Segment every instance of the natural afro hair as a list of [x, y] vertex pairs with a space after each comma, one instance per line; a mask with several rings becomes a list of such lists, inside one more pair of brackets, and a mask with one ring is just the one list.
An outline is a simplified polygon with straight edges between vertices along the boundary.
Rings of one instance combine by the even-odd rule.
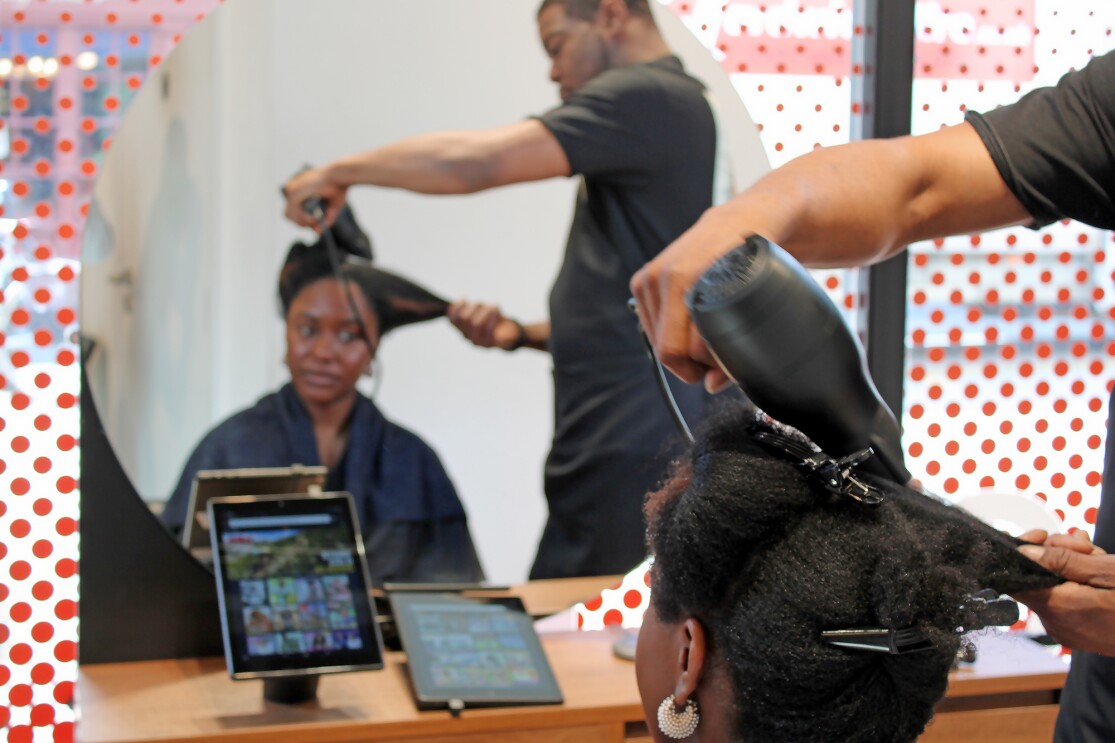
[[[925, 727], [946, 688], [948, 672], [961, 645], [963, 628], [983, 627], [970, 596], [985, 587], [1004, 593], [1054, 585], [1061, 580], [1017, 552], [1017, 542], [961, 510], [891, 481], [862, 477], [884, 495], [876, 508], [830, 491], [798, 463], [756, 439], [758, 431], [776, 432], [776, 423], [741, 408], [708, 423], [688, 459], [677, 466], [672, 480], [647, 499], [648, 545], [655, 560], [652, 572], [652, 601], [659, 616], [668, 622], [696, 616], [710, 633], [713, 652], [729, 671], [736, 706], [734, 735], [749, 741], [803, 743], [915, 741]], [[847, 649], [822, 643], [822, 631], [872, 627], [892, 629], [917, 628], [931, 641], [928, 649], [900, 656]], [[777, 433], [807, 441], [797, 433], [777, 426]]]

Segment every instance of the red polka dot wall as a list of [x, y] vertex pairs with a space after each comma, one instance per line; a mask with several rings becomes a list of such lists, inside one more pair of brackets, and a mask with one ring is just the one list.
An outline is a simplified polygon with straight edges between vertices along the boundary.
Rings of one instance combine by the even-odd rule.
[[79, 374], [78, 295], [81, 235], [95, 178], [122, 115], [145, 78], [189, 28], [218, 4], [217, 0], [115, 0], [86, 4], [0, 0], [0, 413], [0, 726], [7, 741], [73, 741], [78, 621]]
[[[912, 245], [908, 277], [904, 435], [909, 469], [931, 490], [959, 500], [982, 494], [1011, 495], [1043, 505], [1063, 530], [1092, 529], [1098, 502], [1109, 389], [1115, 373], [1115, 298], [1112, 294], [1115, 244], [1109, 232], [1066, 221], [1039, 231], [1019, 228]], [[1062, 74], [1115, 47], [1110, 4], [1096, 0], [1061, 3], [1037, 0], [998, 2], [943, 2], [917, 5], [913, 132], [922, 133], [961, 121], [965, 111], [985, 111], [1017, 99], [1030, 89], [1055, 83]]]

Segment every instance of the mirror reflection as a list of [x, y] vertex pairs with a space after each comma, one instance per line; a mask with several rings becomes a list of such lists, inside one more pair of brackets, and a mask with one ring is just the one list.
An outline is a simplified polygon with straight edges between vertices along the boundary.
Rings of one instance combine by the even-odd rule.
[[[156, 505], [181, 490], [186, 461], [218, 422], [258, 404], [308, 406], [291, 359], [291, 341], [324, 328], [339, 345], [351, 341], [354, 356], [346, 377], [381, 418], [413, 431], [419, 467], [369, 487], [395, 493], [398, 481], [440, 492], [431, 514], [464, 523], [488, 580], [506, 582], [525, 579], [547, 518], [540, 477], [554, 428], [550, 355], [477, 350], [443, 318], [377, 335], [381, 318], [357, 277], [339, 281], [327, 272], [305, 286], [292, 303], [280, 308], [275, 289], [290, 245], [315, 240], [314, 234], [282, 220], [278, 186], [302, 168], [429, 131], [486, 129], [526, 120], [559, 104], [532, 3], [509, 0], [465, 4], [446, 0], [406, 4], [359, 0], [235, 0], [188, 35], [138, 95], [114, 141], [93, 200], [84, 254], [83, 331], [96, 344], [87, 366], [91, 389], [120, 460], [142, 496]], [[440, 297], [497, 303], [507, 315], [527, 322], [548, 317], [547, 294], [561, 263], [579, 179], [556, 178], [473, 195], [431, 197], [389, 189], [354, 189], [347, 197], [354, 219], [375, 246], [375, 266], [410, 277]], [[723, 73], [676, 19], [654, 7], [667, 43], [718, 97], [738, 186], [767, 169], [755, 129]], [[362, 435], [355, 426], [332, 438], [296, 413], [288, 422], [303, 448], [276, 460], [215, 460], [195, 469], [322, 463], [346, 474], [344, 488], [354, 490], [346, 454]], [[315, 330], [291, 323], [291, 308], [313, 299]], [[346, 288], [366, 329], [351, 328]], [[237, 445], [250, 445], [263, 435], [241, 432]], [[361, 421], [362, 402], [348, 412]], [[429, 486], [444, 476], [449, 489]], [[368, 467], [374, 457], [354, 457]]]

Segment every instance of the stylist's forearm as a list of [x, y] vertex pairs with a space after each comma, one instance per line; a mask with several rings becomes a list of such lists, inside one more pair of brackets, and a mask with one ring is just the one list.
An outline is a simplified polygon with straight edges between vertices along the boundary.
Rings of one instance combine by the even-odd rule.
[[640, 319], [661, 360], [683, 379], [692, 383], [705, 377], [715, 365], [689, 320], [684, 297], [697, 279], [714, 261], [756, 233], [781, 245], [804, 262], [822, 266], [835, 262], [868, 262], [882, 257], [898, 243], [902, 223], [899, 192], [908, 192], [911, 186], [879, 178], [884, 152], [895, 148], [891, 143], [874, 142], [811, 153], [768, 174], [741, 195], [706, 212], [699, 221], [633, 277], [631, 288], [637, 300]]
[[917, 240], [986, 229], [1027, 220], [1028, 216], [1007, 188], [973, 127], [963, 124], [923, 136], [858, 142], [814, 151], [774, 170], [738, 197], [710, 211], [708, 218], [732, 224], [742, 235], [760, 234], [780, 245], [806, 265], [820, 267], [867, 265], [885, 259]]
[[767, 175], [742, 195], [710, 211], [705, 219], [733, 224], [739, 238], [758, 233], [782, 246], [804, 264], [813, 266], [860, 265], [878, 261], [899, 250], [909, 220], [903, 214], [914, 186], [892, 173], [888, 163], [892, 162], [898, 146], [890, 142], [865, 142], [817, 152], [793, 161]]
[[425, 194], [457, 194], [474, 192], [483, 186], [485, 164], [471, 143], [475, 135], [469, 132], [443, 132], [410, 138], [384, 147], [340, 158], [328, 166], [329, 179], [338, 186], [369, 185], [390, 188], [398, 188]]

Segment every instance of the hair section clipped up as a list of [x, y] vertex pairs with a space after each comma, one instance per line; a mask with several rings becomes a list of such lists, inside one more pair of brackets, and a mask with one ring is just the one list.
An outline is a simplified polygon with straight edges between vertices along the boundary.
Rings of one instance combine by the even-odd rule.
[[835, 461], [817, 450], [803, 435], [742, 407], [707, 423], [687, 460], [678, 463], [671, 481], [647, 498], [648, 544], [654, 557], [652, 601], [663, 622], [697, 617], [711, 634], [714, 656], [726, 665], [734, 688], [735, 736], [748, 741], [813, 742], [914, 741], [924, 729], [944, 691], [965, 632], [1015, 621], [1017, 605], [997, 594], [1054, 585], [1061, 580], [1017, 552], [1017, 541], [991, 528], [960, 509], [893, 482], [856, 471], [855, 457]]

